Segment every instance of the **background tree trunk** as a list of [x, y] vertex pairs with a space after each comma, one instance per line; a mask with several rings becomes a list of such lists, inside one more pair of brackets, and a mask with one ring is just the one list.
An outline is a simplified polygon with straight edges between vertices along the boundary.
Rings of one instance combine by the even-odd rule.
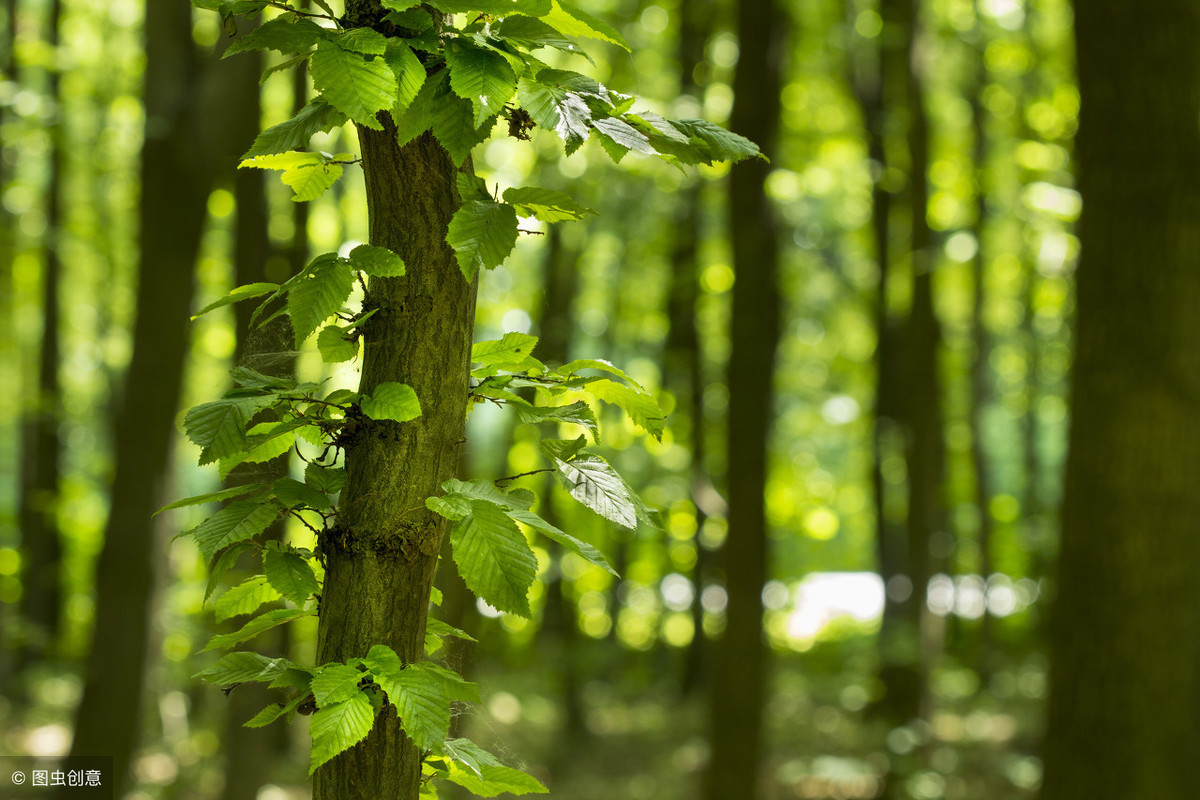
[[1081, 114], [1077, 145], [1083, 209], [1079, 230], [1083, 250], [1078, 275], [1076, 342], [1057, 603], [1053, 620], [1052, 672], [1042, 798], [1124, 799], [1200, 797], [1200, 775], [1194, 763], [1200, 748], [1200, 596], [1195, 575], [1200, 567], [1200, 280], [1200, 67], [1194, 43], [1200, 39], [1200, 6], [1190, 2], [1159, 0], [1134, 6], [1117, 0], [1088, 0], [1075, 5]]
[[[767, 528], [763, 493], [768, 472], [768, 434], [773, 416], [772, 389], [780, 313], [777, 230], [764, 184], [770, 168], [765, 161], [755, 160], [733, 168], [729, 185], [729, 222], [736, 279], [732, 293], [731, 344], [727, 382], [730, 392], [728, 438], [729, 535], [719, 555], [728, 597], [725, 632], [715, 646], [710, 689], [710, 737], [712, 752], [703, 795], [710, 800], [757, 797], [759, 765], [762, 751], [762, 718], [767, 676], [763, 623], [762, 589], [767, 569]], [[748, 0], [737, 5], [738, 34], [741, 48], [733, 84], [735, 97], [730, 128], [758, 143], [765, 154], [773, 155], [779, 117], [781, 80], [789, 12], [767, 0]]]

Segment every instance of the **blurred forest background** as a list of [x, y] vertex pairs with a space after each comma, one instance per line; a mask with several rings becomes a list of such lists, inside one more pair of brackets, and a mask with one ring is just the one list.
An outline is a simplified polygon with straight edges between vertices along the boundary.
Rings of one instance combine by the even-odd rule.
[[[594, 142], [565, 160], [546, 143], [499, 138], [474, 153], [481, 174], [568, 191], [600, 216], [523, 239], [510, 263], [481, 277], [478, 339], [514, 330], [539, 334], [542, 361], [606, 357], [655, 390], [670, 419], [660, 444], [614, 416], [607, 423], [606, 451], [666, 522], [626, 536], [577, 504], [555, 503], [542, 514], [607, 553], [621, 580], [564, 553], [541, 550], [532, 622], [469, 601], [453, 573], [439, 575], [447, 619], [478, 637], [447, 656], [483, 689], [484, 702], [455, 725], [572, 800], [697, 798], [707, 765], [732, 755], [743, 798], [1034, 798], [1040, 785], [1067, 429], [1079, 214], [1072, 153], [1080, 107], [1072, 7], [1064, 0], [588, 0], [586, 10], [618, 26], [634, 53], [601, 45], [589, 74], [673, 117], [707, 117], [761, 142], [771, 165], [681, 170], [633, 155], [616, 168]], [[217, 488], [179, 432], [179, 410], [213, 396], [237, 358], [246, 316], [227, 308], [189, 324], [188, 315], [242, 282], [284, 279], [314, 255], [367, 239], [360, 173], [356, 168], [320, 201], [296, 205], [274, 176], [235, 167], [260, 127], [287, 119], [306, 100], [307, 82], [282, 71], [259, 82], [258, 55], [219, 60], [228, 41], [215, 14], [194, 14], [182, 0], [6, 0], [0, 14], [0, 326], [0, 753], [59, 754], [110, 751], [129, 772], [128, 799], [307, 798], [304, 725], [248, 731], [239, 726], [262, 705], [191, 679], [216, 656], [196, 654], [218, 625], [203, 605], [206, 572], [193, 543], [170, 538], [202, 518], [196, 509], [150, 515], [171, 499]], [[518, 474], [537, 466], [534, 431], [483, 405], [470, 416], [465, 476]], [[300, 626], [282, 646], [300, 662], [313, 658], [313, 631]], [[300, 373], [320, 378], [327, 370], [314, 350], [297, 353]], [[356, 151], [353, 130], [318, 140], [328, 152]]]

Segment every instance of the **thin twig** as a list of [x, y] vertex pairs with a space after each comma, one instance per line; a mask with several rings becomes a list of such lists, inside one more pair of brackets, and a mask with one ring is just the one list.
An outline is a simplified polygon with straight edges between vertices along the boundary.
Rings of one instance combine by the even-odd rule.
[[553, 472], [554, 468], [543, 468], [525, 472], [510, 476], [496, 479], [493, 482], [497, 484], [504, 482], [508, 482], [520, 478], [542, 473]]

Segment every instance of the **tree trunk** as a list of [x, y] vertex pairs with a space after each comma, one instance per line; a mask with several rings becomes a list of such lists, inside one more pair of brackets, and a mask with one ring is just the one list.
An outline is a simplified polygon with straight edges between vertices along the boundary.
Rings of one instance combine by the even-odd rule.
[[1200, 5], [1160, 0], [1135, 6], [1118, 0], [1088, 0], [1075, 5], [1081, 113], [1077, 145], [1083, 212], [1078, 226], [1083, 251], [1078, 272], [1076, 340], [1057, 603], [1054, 614], [1048, 733], [1045, 744], [1044, 798], [1086, 797], [1092, 800], [1200, 797], [1200, 774], [1194, 764], [1200, 748], [1200, 596], [1195, 579], [1200, 560], [1200, 320], [1200, 224], [1200, 68], [1194, 44], [1200, 39]]
[[103, 546], [96, 567], [96, 605], [93, 642], [86, 664], [86, 681], [76, 720], [72, 755], [112, 754], [116, 795], [120, 797], [127, 782], [140, 721], [155, 568], [156, 526], [150, 516], [163, 502], [187, 348], [195, 259], [204, 222], [214, 154], [207, 134], [220, 128], [200, 84], [201, 66], [193, 45], [191, 9], [183, 3], [148, 2], [145, 21], [147, 57], [145, 75], [146, 135], [142, 152], [139, 249], [140, 263], [133, 351], [115, 421], [115, 474]]
[[[727, 383], [730, 390], [728, 449], [729, 535], [719, 555], [728, 595], [726, 630], [715, 648], [710, 695], [710, 732], [712, 752], [703, 795], [710, 800], [758, 797], [758, 773], [762, 750], [762, 720], [766, 683], [766, 649], [763, 637], [762, 589], [767, 569], [767, 528], [764, 503], [775, 354], [779, 331], [778, 242], [773, 213], [764, 185], [770, 166], [757, 159], [732, 169], [729, 186], [729, 223], [736, 279], [732, 295], [731, 342]], [[757, 142], [767, 155], [773, 154], [779, 115], [782, 66], [789, 11], [766, 0], [748, 0], [737, 5], [738, 33], [742, 48], [733, 83], [732, 130]]]
[[[370, 243], [396, 251], [407, 263], [406, 277], [371, 280], [365, 307], [379, 309], [366, 326], [361, 392], [369, 393], [381, 382], [396, 381], [410, 384], [422, 404], [423, 415], [415, 422], [365, 421], [345, 450], [348, 482], [341, 499], [338, 526], [322, 537], [321, 549], [326, 565], [318, 638], [318, 663], [364, 656], [373, 644], [389, 644], [406, 663], [421, 660], [431, 586], [446, 522], [425, 508], [425, 499], [438, 493], [440, 484], [454, 475], [463, 438], [477, 282], [466, 282], [444, 237], [451, 217], [460, 204], [452, 161], [429, 132], [400, 149], [389, 117], [383, 131], [359, 130], [368, 203]], [[374, 800], [382, 798], [416, 799], [420, 780], [419, 752], [402, 732], [396, 713], [385, 711], [366, 740], [318, 769], [314, 785], [315, 800]]]
[[[45, 203], [47, 231], [43, 246], [42, 298], [43, 324], [39, 354], [37, 384], [22, 432], [22, 468], [19, 516], [22, 548], [22, 592], [20, 605], [24, 634], [18, 670], [53, 653], [58, 635], [61, 610], [61, 573], [62, 549], [57, 518], [59, 504], [61, 389], [59, 377], [60, 345], [60, 291], [62, 268], [60, 253], [61, 234], [64, 227], [62, 201], [63, 165], [66, 145], [59, 73], [56, 67], [49, 71], [47, 94], [59, 108], [52, 128]], [[50, 6], [46, 44], [53, 51], [58, 48], [62, 13], [61, 0], [56, 0]]]

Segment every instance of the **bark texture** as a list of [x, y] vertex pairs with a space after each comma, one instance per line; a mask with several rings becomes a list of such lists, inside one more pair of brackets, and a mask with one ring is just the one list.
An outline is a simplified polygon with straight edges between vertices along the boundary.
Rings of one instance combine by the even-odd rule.
[[1200, 66], [1195, 45], [1200, 38], [1200, 6], [1180, 0], [1157, 0], [1135, 6], [1118, 0], [1086, 0], [1075, 6], [1081, 111], [1077, 150], [1084, 208], [1079, 227], [1082, 249], [1077, 282], [1076, 344], [1057, 603], [1053, 620], [1052, 670], [1042, 798], [1086, 797], [1092, 800], [1200, 797], [1200, 774], [1194, 762], [1200, 747], [1200, 593], [1195, 575], [1200, 564], [1200, 282]]
[[[431, 586], [446, 523], [424, 507], [426, 498], [439, 493], [439, 485], [455, 474], [464, 431], [476, 289], [463, 278], [451, 249], [444, 240], [449, 221], [460, 203], [455, 183], [456, 170], [442, 146], [428, 132], [402, 149], [396, 145], [395, 131], [388, 118], [385, 131], [359, 130], [366, 184], [371, 244], [390, 248], [407, 262], [406, 277], [371, 280], [366, 305], [379, 311], [367, 324], [361, 391], [368, 394], [381, 382], [396, 381], [412, 385], [422, 406], [423, 416], [409, 423], [364, 420], [346, 443], [347, 486], [341, 497], [339, 525], [321, 539], [327, 574], [320, 609], [318, 663], [364, 656], [373, 644], [389, 644], [406, 663], [421, 659]], [[366, 740], [317, 770], [313, 789], [316, 800], [376, 800], [383, 797], [407, 800], [418, 797], [420, 756], [390, 709], [384, 711]]]
[[[728, 441], [729, 534], [720, 555], [728, 597], [725, 633], [715, 647], [710, 695], [710, 737], [712, 753], [705, 784], [706, 799], [757, 798], [767, 654], [763, 636], [762, 587], [766, 579], [767, 531], [763, 493], [767, 475], [767, 440], [773, 414], [772, 389], [776, 346], [779, 334], [778, 249], [776, 225], [764, 185], [770, 166], [759, 159], [733, 167], [729, 185], [729, 220], [736, 280], [732, 295], [731, 342], [727, 381], [730, 391]], [[788, 12], [769, 0], [748, 0], [737, 6], [738, 34], [742, 47], [733, 84], [735, 99], [730, 122], [732, 129], [758, 143], [764, 152], [772, 155], [780, 108], [780, 86]]]

